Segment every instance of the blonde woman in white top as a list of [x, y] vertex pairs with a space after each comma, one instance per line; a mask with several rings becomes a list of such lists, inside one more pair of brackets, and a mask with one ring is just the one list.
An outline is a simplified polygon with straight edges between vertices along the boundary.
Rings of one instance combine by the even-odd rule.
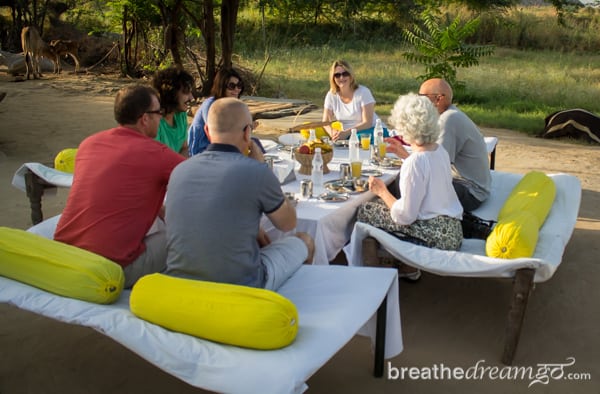
[[353, 70], [347, 62], [343, 60], [335, 60], [332, 65], [329, 72], [329, 77], [330, 89], [325, 97], [322, 121], [327, 122], [340, 121], [343, 126], [342, 130], [337, 130], [327, 126], [324, 128], [331, 136], [332, 140], [345, 139], [349, 138], [352, 128], [356, 128], [360, 134], [367, 133], [371, 133], [378, 118], [374, 111], [375, 105], [375, 100], [370, 90], [366, 87], [357, 83], [354, 76]]
[[438, 112], [429, 99], [412, 93], [399, 97], [391, 113], [390, 122], [402, 135], [404, 140], [411, 145], [412, 153], [405, 160], [401, 168], [399, 180], [400, 198], [396, 199], [389, 191], [384, 183], [379, 178], [369, 177], [370, 190], [378, 196], [381, 200], [364, 204], [359, 208], [358, 220], [390, 232], [404, 240], [431, 247], [446, 250], [456, 250], [460, 248], [463, 237], [461, 223], [463, 210], [453, 187], [449, 156], [443, 147], [436, 142], [440, 133], [438, 122]]

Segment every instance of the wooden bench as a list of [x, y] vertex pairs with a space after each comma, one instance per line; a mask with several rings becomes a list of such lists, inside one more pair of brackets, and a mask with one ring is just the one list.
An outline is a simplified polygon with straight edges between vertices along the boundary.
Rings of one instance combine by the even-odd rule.
[[[356, 223], [350, 243], [344, 250], [350, 265], [382, 266], [381, 256], [391, 256], [403, 263], [437, 275], [450, 276], [507, 278], [513, 280], [513, 287], [506, 324], [504, 349], [501, 360], [504, 364], [512, 364], [516, 351], [529, 297], [535, 283], [549, 280], [560, 265], [564, 251], [576, 224], [581, 196], [581, 184], [575, 176], [564, 174], [550, 174], [550, 178], [556, 183], [556, 194], [553, 205], [540, 231], [534, 255], [530, 258], [508, 259], [486, 257], [484, 240], [464, 239], [460, 251], [446, 251], [420, 246], [400, 240], [394, 236], [365, 223]], [[523, 175], [492, 171], [492, 192], [490, 198], [473, 213], [484, 219], [497, 220], [498, 213], [511, 190]]]

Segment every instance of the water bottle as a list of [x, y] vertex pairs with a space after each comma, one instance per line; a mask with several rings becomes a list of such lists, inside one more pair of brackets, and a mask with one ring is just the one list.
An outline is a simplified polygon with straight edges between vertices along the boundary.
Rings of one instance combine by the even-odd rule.
[[309, 129], [309, 135], [308, 142], [310, 142], [316, 140], [316, 130], [314, 129]]
[[323, 161], [321, 153], [321, 148], [316, 148], [314, 154], [312, 162], [311, 180], [313, 184], [313, 191], [316, 196], [320, 195], [323, 191]]
[[352, 178], [359, 178], [361, 175], [361, 171], [362, 163], [360, 159], [360, 144], [357, 133], [357, 131], [354, 127], [351, 131], [351, 136], [349, 140], [349, 161], [351, 165], [351, 172]]
[[376, 119], [376, 124], [374, 130], [374, 145], [378, 151], [379, 155], [380, 159], [381, 158], [385, 157], [386, 153], [386, 145], [384, 141], [383, 132], [383, 127], [380, 118]]
[[358, 138], [357, 131], [358, 130], [354, 128], [352, 129], [351, 130], [351, 135], [349, 141], [349, 161], [350, 163], [360, 161], [360, 152], [359, 154], [360, 148], [360, 142]]

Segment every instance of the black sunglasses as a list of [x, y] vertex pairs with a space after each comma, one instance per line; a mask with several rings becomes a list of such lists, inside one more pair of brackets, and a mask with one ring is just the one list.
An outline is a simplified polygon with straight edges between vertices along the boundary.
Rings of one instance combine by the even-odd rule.
[[427, 97], [431, 96], [435, 96], [437, 98], [439, 96], [445, 96], [444, 94], [438, 93], [420, 93], [417, 95]]
[[237, 88], [241, 90], [242, 88], [243, 90], [244, 85], [240, 80], [237, 84], [232, 82], [229, 82], [226, 86], [227, 89], [229, 90], [233, 90]]
[[337, 78], [345, 77], [349, 77], [350, 75], [350, 73], [346, 71], [339, 73], [335, 73], [333, 74], [334, 78], [339, 79]]

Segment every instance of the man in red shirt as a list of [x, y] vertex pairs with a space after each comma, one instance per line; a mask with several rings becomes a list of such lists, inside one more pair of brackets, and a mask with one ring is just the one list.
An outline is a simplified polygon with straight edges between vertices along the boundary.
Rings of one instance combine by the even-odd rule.
[[163, 203], [171, 170], [185, 158], [154, 139], [161, 119], [160, 104], [157, 92], [149, 86], [136, 85], [121, 89], [115, 98], [114, 114], [119, 127], [97, 133], [85, 139], [79, 147], [76, 157], [73, 184], [54, 236], [55, 240], [73, 245], [101, 255], [121, 265], [125, 274], [125, 287], [130, 287], [143, 275], [162, 271], [166, 264], [166, 235], [162, 218], [164, 214]]

